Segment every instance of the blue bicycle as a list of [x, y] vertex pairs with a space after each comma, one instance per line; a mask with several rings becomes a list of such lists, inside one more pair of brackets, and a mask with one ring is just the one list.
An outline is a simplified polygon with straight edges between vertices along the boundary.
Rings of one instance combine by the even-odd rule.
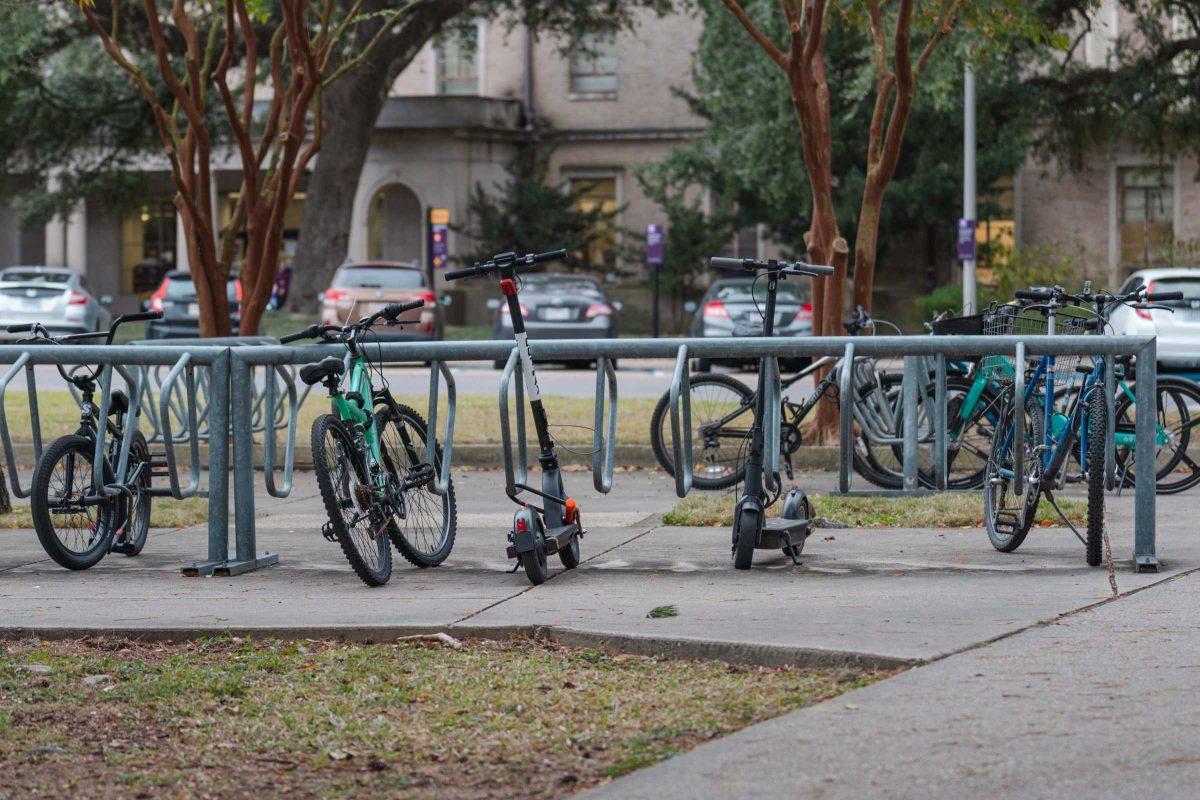
[[[1007, 385], [1002, 401], [998, 433], [984, 473], [985, 527], [993, 547], [1003, 552], [1014, 552], [1024, 541], [1035, 519], [1039, 500], [1044, 496], [1058, 511], [1053, 492], [1065, 483], [1067, 461], [1073, 454], [1083, 468], [1080, 476], [1087, 484], [1088, 512], [1086, 534], [1081, 534], [1059, 510], [1059, 514], [1085, 546], [1088, 565], [1101, 564], [1104, 538], [1105, 440], [1108, 433], [1105, 362], [1102, 357], [1043, 356], [1029, 364], [1013, 364], [1010, 358], [988, 357], [982, 368]], [[1019, 305], [1000, 306], [987, 314], [986, 333], [1005, 335], [1054, 335], [1060, 326], [1071, 332], [1103, 332], [1107, 313], [1126, 302], [1145, 309], [1147, 303], [1180, 299], [1181, 293], [1148, 293], [1144, 286], [1123, 295], [1096, 293], [1069, 294], [1060, 286], [1015, 292]], [[1015, 398], [1013, 377], [1017, 368], [1029, 372], [1022, 398]], [[1023, 436], [1016, 443], [1016, 413], [1023, 414]], [[1017, 458], [1022, 465], [1023, 480], [1017, 481]], [[1066, 398], [1066, 410], [1059, 410], [1058, 397]], [[1078, 391], [1070, 391], [1081, 375], [1083, 379]]]

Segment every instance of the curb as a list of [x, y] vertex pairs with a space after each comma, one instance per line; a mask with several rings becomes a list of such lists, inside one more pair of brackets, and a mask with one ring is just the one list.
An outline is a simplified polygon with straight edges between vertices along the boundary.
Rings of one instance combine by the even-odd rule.
[[[453, 448], [453, 467], [503, 469], [503, 456], [497, 443], [481, 444], [456, 444]], [[838, 469], [838, 448], [831, 446], [803, 446], [793, 456], [793, 465], [800, 470], [832, 471]], [[655, 468], [659, 466], [649, 445], [619, 444], [615, 447], [614, 465], [618, 467]], [[558, 451], [562, 464], [573, 466], [591, 466], [591, 456], [585, 448], [573, 453], [560, 446]], [[35, 461], [32, 443], [14, 443], [14, 457], [19, 467], [33, 468]], [[297, 442], [295, 449], [295, 467], [306, 472], [312, 468], [311, 446]], [[177, 446], [179, 467], [186, 469], [190, 456], [187, 446]], [[255, 465], [261, 469], [263, 461], [263, 446], [255, 444]], [[284, 455], [284, 448], [281, 442], [276, 449], [276, 469], [280, 468]], [[209, 463], [208, 446], [203, 444], [200, 449], [201, 464]], [[531, 458], [536, 457], [536, 445], [531, 450]], [[586, 448], [587, 444], [573, 447]]]
[[909, 659], [877, 654], [713, 640], [586, 632], [551, 626], [466, 626], [454, 624], [447, 626], [278, 627], [172, 628], [155, 629], [110, 627], [72, 628], [0, 627], [0, 640], [35, 638], [46, 640], [64, 640], [111, 636], [151, 642], [178, 642], [216, 636], [233, 636], [260, 639], [276, 638], [285, 640], [322, 639], [368, 644], [390, 641], [406, 636], [446, 633], [457, 638], [499, 641], [533, 637], [564, 646], [594, 648], [611, 654], [648, 656], [677, 660], [711, 660], [761, 667], [826, 668], [850, 667], [883, 670], [905, 669], [924, 663], [924, 659]]

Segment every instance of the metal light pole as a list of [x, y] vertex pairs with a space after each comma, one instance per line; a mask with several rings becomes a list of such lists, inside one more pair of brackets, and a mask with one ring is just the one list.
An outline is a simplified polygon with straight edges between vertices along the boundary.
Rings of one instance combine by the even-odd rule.
[[[971, 222], [973, 226], [977, 218], [976, 155], [975, 77], [969, 63], [965, 69], [964, 84], [964, 170], [963, 219]], [[977, 306], [976, 261], [972, 245], [972, 257], [963, 261], [963, 315], [976, 314]]]

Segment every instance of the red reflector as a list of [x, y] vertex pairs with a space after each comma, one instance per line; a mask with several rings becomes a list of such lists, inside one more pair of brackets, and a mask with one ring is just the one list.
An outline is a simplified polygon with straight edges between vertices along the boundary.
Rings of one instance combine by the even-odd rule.
[[509, 278], [503, 278], [500, 282], [500, 286], [502, 293], [506, 296], [510, 296], [517, 293], [517, 289], [515, 281]]
[[516, 528], [518, 532], [527, 532], [528, 529], [526, 520], [523, 518], [517, 518], [516, 523]]

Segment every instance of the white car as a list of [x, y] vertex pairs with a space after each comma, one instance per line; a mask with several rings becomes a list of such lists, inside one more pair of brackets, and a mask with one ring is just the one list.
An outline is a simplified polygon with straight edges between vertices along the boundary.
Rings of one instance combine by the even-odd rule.
[[1121, 288], [1120, 293], [1132, 291], [1140, 285], [1146, 285], [1150, 292], [1183, 292], [1183, 299], [1161, 303], [1172, 311], [1157, 309], [1140, 309], [1123, 306], [1114, 311], [1110, 319], [1113, 332], [1119, 335], [1157, 335], [1157, 363], [1167, 367], [1200, 369], [1200, 269], [1173, 268], [1143, 270], [1133, 273]]
[[71, 269], [40, 266], [14, 266], [0, 270], [0, 332], [11, 325], [39, 322], [54, 334], [93, 332], [108, 329], [112, 316], [105, 306], [111, 304], [112, 298], [106, 295], [99, 298], [93, 295], [84, 277]]

